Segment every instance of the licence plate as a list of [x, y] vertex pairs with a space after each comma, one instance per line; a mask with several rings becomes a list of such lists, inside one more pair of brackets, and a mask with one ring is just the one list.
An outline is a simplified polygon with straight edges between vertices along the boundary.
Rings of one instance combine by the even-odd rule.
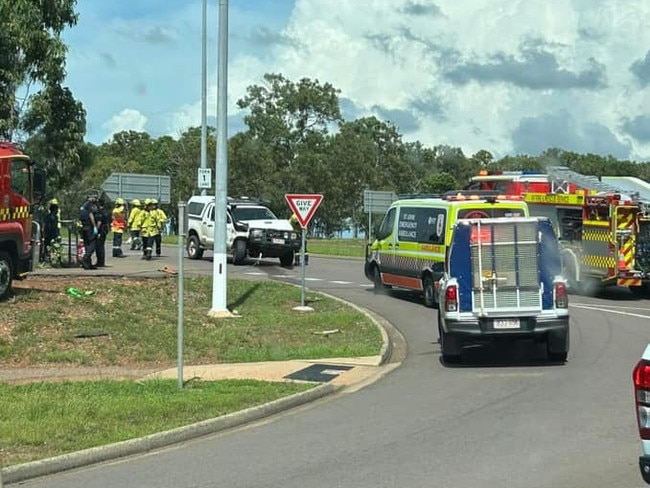
[[520, 329], [520, 319], [494, 319], [493, 325], [494, 329]]
[[283, 239], [277, 238], [273, 238], [272, 241], [273, 244], [285, 244], [285, 240]]

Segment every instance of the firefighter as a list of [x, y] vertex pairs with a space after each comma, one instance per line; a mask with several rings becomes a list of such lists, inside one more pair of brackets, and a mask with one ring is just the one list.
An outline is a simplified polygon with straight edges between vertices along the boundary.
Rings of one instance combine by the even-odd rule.
[[119, 258], [125, 257], [121, 248], [123, 235], [126, 227], [126, 216], [124, 202], [122, 198], [118, 197], [115, 201], [114, 207], [112, 211], [112, 220], [111, 229], [113, 233], [113, 238], [112, 257]]
[[[302, 236], [303, 228], [300, 223], [298, 217], [294, 214], [292, 214], [289, 221], [294, 230], [294, 231], [298, 233], [298, 237], [302, 243]], [[304, 251], [304, 255], [305, 265], [308, 265], [309, 258], [307, 248], [307, 240], [305, 239]], [[295, 254], [294, 265], [301, 265], [300, 258], [300, 252]]]
[[[60, 239], [60, 222], [59, 217], [60, 211], [57, 199], [51, 199], [49, 206], [49, 213], [44, 217], [43, 236], [43, 261], [51, 260], [51, 247], [56, 246]], [[57, 259], [60, 261], [60, 254]]]
[[154, 236], [155, 248], [155, 252], [157, 257], [161, 256], [162, 237], [163, 227], [167, 220], [166, 214], [162, 209], [158, 207], [158, 203], [157, 199], [151, 199], [153, 207], [152, 213], [153, 211], [155, 214], [158, 226], [158, 233]]
[[79, 213], [79, 218], [84, 248], [84, 253], [82, 261], [82, 265], [85, 270], [98, 269], [91, 263], [92, 255], [96, 250], [97, 237], [99, 232], [95, 219], [95, 213], [97, 210], [97, 195], [91, 192], [80, 208]]
[[140, 250], [142, 247], [142, 242], [140, 238], [139, 215], [142, 211], [140, 199], [132, 199], [131, 204], [132, 208], [129, 214], [127, 225], [129, 230], [131, 242], [130, 250]]
[[144, 209], [140, 213], [136, 224], [140, 230], [140, 236], [142, 239], [142, 246], [143, 252], [142, 259], [150, 260], [152, 256], [154, 238], [158, 231], [158, 227], [157, 212], [155, 212], [152, 200], [148, 198], [145, 201]]
[[100, 198], [98, 201], [98, 205], [94, 215], [96, 224], [98, 231], [96, 242], [96, 256], [97, 258], [96, 267], [105, 267], [106, 263], [105, 242], [110, 229], [111, 216], [106, 208], [104, 199]]

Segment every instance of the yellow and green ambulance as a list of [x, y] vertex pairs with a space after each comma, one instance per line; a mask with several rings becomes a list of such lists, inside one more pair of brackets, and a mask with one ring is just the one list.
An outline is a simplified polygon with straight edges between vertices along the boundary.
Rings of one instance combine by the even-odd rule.
[[513, 197], [506, 198], [495, 195], [454, 193], [438, 198], [406, 198], [395, 201], [387, 211], [372, 243], [367, 247], [364, 271], [366, 277], [374, 283], [375, 293], [381, 293], [393, 287], [415, 291], [423, 295], [424, 303], [427, 307], [436, 308], [437, 302], [436, 285], [443, 272], [444, 264], [451, 241], [451, 230], [455, 222], [459, 219], [493, 218], [500, 217], [529, 217], [528, 207], [526, 203]]

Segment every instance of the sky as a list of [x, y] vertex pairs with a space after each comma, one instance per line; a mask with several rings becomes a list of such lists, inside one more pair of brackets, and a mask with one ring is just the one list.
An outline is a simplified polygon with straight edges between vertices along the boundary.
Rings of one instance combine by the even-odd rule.
[[[461, 148], [467, 157], [484, 148], [497, 157], [519, 154], [536, 155], [549, 147], [639, 161], [650, 160], [650, 8], [648, 0], [230, 0], [228, 12], [228, 130], [230, 135], [246, 129], [236, 101], [245, 95], [247, 86], [263, 83], [264, 73], [279, 73], [296, 82], [305, 77], [332, 85], [340, 91], [341, 112], [347, 121], [371, 115], [396, 125], [405, 142], [419, 141], [429, 148], [441, 144]], [[133, 130], [177, 137], [187, 128], [201, 125], [201, 64], [202, 0], [79, 0], [79, 24], [63, 33], [69, 48], [66, 83], [87, 110], [87, 141], [98, 144], [108, 140], [116, 131]], [[208, 120], [214, 126], [216, 114], [218, 0], [208, 0]]]

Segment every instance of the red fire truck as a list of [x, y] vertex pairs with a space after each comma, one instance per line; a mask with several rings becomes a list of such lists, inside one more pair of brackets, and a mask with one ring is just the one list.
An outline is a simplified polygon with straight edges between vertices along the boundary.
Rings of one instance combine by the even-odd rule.
[[6, 142], [0, 142], [0, 299], [4, 298], [10, 293], [13, 280], [23, 278], [33, 269], [34, 263], [38, 261], [38, 253], [37, 244], [40, 238], [39, 224], [33, 221], [33, 213], [44, 194], [45, 184], [44, 171], [36, 169], [28, 156], [24, 154], [17, 144]]
[[636, 295], [646, 294], [650, 286], [650, 206], [637, 195], [626, 194], [622, 189], [592, 176], [586, 176], [561, 166], [548, 167], [546, 174], [530, 172], [484, 172], [473, 178], [469, 188], [501, 192], [506, 195], [517, 195], [527, 202], [531, 216], [541, 216], [550, 218], [554, 224], [561, 243], [564, 272], [571, 289], [586, 294], [593, 294], [602, 286], [626, 286]]

